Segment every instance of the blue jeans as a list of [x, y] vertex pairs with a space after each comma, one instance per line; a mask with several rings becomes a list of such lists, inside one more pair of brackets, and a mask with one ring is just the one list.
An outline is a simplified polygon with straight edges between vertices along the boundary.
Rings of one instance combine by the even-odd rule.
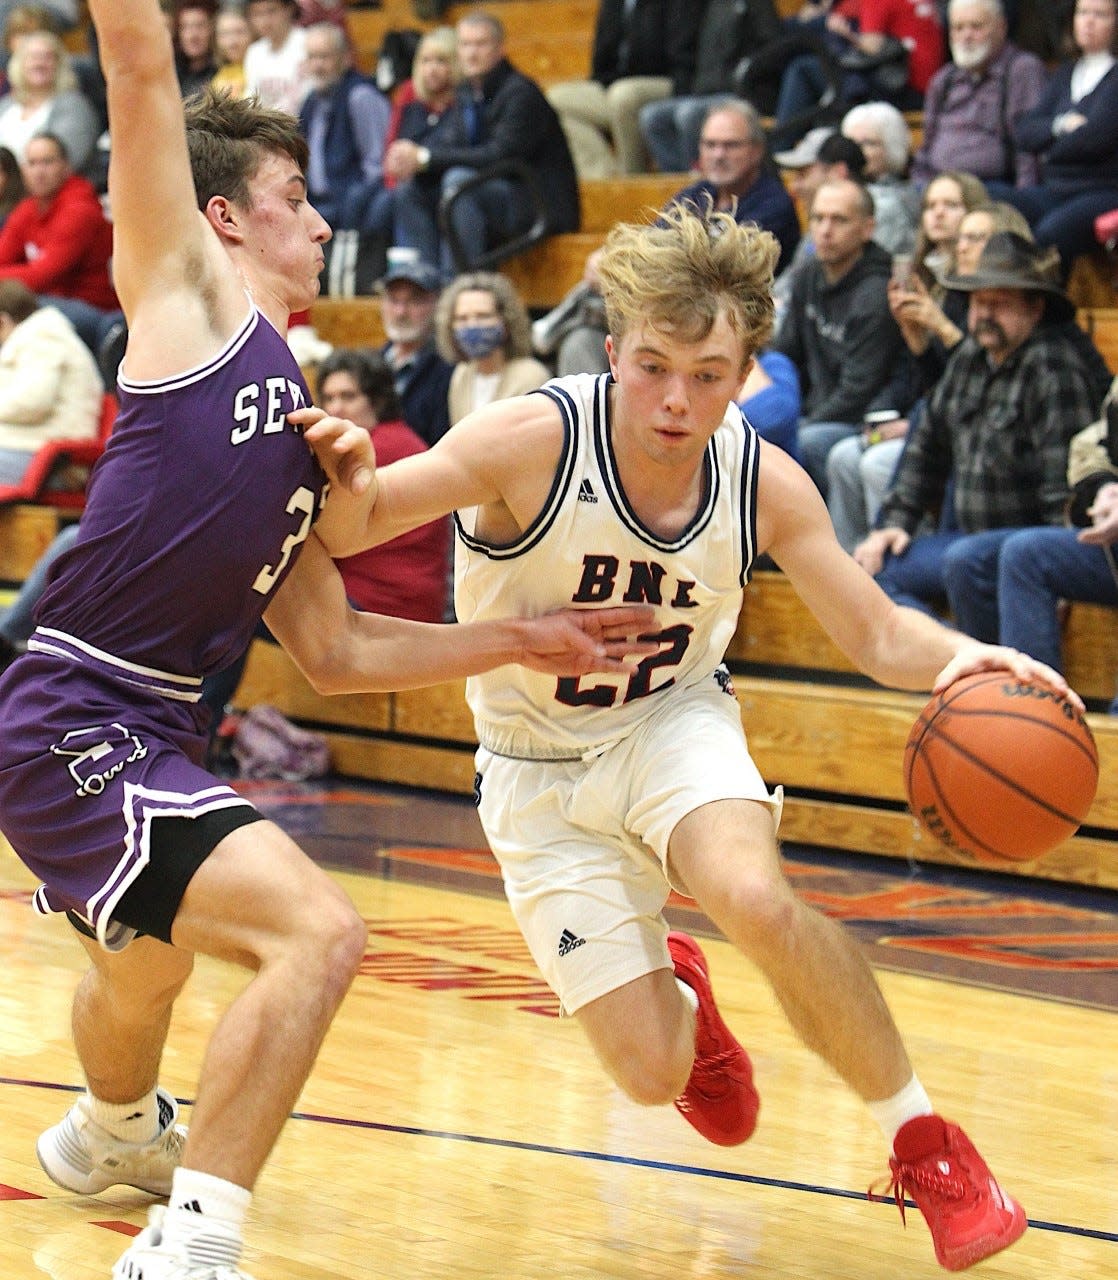
[[1003, 199], [1015, 206], [1028, 220], [1038, 243], [1058, 248], [1065, 278], [1077, 256], [1097, 251], [1099, 246], [1094, 234], [1094, 222], [1097, 216], [1118, 206], [1118, 186], [1109, 185], [1082, 192], [1068, 191], [1048, 184], [1017, 189], [997, 184], [991, 192], [993, 198]]
[[35, 450], [28, 450], [4, 449], [0, 448], [0, 485], [17, 485], [22, 482], [35, 455]]
[[1002, 553], [1006, 544], [1019, 530], [1011, 527], [972, 534], [956, 534], [954, 540], [944, 553], [944, 575], [948, 603], [958, 628], [966, 634], [988, 643], [1000, 643], [999, 590], [999, 571]]
[[934, 615], [946, 605], [954, 616], [955, 624], [960, 631], [986, 643], [999, 643], [997, 584], [1000, 553], [1004, 543], [1017, 530], [999, 529], [980, 533], [940, 532], [917, 536], [904, 553], [889, 559], [876, 580], [894, 601]]
[[814, 108], [825, 91], [827, 82], [819, 58], [809, 54], [803, 54], [794, 58], [787, 66], [781, 79], [775, 115], [776, 122], [782, 124]]
[[79, 526], [76, 522], [63, 528], [55, 537], [36, 562], [11, 604], [0, 615], [0, 636], [16, 647], [22, 649], [30, 638], [35, 628], [34, 612], [45, 589], [50, 568], [59, 557], [73, 546], [77, 539]]
[[648, 104], [639, 112], [639, 125], [644, 142], [660, 173], [687, 172], [698, 159], [699, 139], [704, 118], [711, 106], [726, 99], [727, 94], [677, 97]]
[[914, 608], [933, 616], [939, 616], [947, 607], [947, 596], [944, 567], [947, 550], [961, 535], [955, 533], [937, 532], [916, 536], [903, 554], [888, 556], [876, 580], [888, 596], [898, 604]]
[[1061, 670], [1061, 639], [1056, 603], [1062, 599], [1118, 606], [1118, 587], [1107, 554], [1100, 548], [1078, 542], [1075, 529], [1040, 527], [1016, 530], [1005, 542], [999, 561], [997, 590], [1001, 641]]
[[[492, 244], [498, 244], [526, 230], [532, 219], [531, 198], [520, 184], [506, 179], [494, 179], [479, 186], [455, 202], [451, 212], [451, 222], [469, 264], [475, 261]], [[442, 242], [438, 225], [438, 206], [443, 196], [453, 192], [477, 171], [464, 167], [454, 167], [445, 172], [437, 189], [411, 181], [396, 188], [394, 206], [395, 245], [417, 248], [422, 258], [452, 277], [458, 270], [447, 245]]]
[[1057, 601], [1067, 599], [1118, 606], [1118, 586], [1103, 550], [1077, 542], [1075, 530], [1053, 527], [1000, 529], [976, 534], [937, 533], [916, 537], [903, 555], [890, 557], [876, 579], [893, 601], [934, 615], [947, 605], [959, 630], [984, 642], [1010, 645], [1060, 671], [1062, 663]]
[[832, 447], [840, 441], [860, 433], [860, 425], [835, 422], [808, 422], [800, 421], [798, 433], [798, 447], [801, 463], [825, 498], [828, 492], [827, 461]]

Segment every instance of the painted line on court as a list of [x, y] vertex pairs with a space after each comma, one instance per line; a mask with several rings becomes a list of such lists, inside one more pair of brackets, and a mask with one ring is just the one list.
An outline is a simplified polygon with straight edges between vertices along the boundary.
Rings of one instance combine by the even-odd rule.
[[[733, 1182], [746, 1185], [861, 1201], [868, 1199], [866, 1192], [659, 1160], [473, 1134], [304, 1112], [293, 1112], [291, 1120], [405, 1136], [428, 1138], [612, 1164]], [[1033, 1229], [1118, 1244], [1118, 1233], [1030, 1218], [1027, 1225]], [[0, 1077], [0, 1086], [16, 1086], [76, 1093], [84, 1092], [83, 1087], [45, 1081]], [[892, 1197], [876, 1197], [870, 1202], [893, 1205]], [[192, 1106], [193, 1099], [177, 1098], [180, 1105]], [[905, 1200], [907, 1208], [918, 1208], [912, 1200]]]

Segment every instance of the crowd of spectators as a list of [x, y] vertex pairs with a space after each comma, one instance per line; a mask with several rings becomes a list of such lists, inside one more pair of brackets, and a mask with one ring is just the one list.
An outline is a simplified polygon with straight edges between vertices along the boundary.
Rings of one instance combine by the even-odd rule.
[[[359, 409], [383, 459], [430, 446], [475, 407], [536, 388], [552, 375], [609, 371], [594, 252], [578, 285], [549, 313], [533, 317], [497, 265], [507, 243], [579, 229], [579, 181], [658, 171], [680, 177], [671, 200], [760, 223], [778, 239], [777, 328], [738, 392], [743, 412], [764, 437], [798, 458], [827, 500], [841, 543], [897, 598], [952, 615], [979, 638], [1017, 644], [1058, 666], [1057, 601], [1065, 594], [1118, 605], [1114, 406], [1106, 364], [1074, 320], [1066, 286], [1075, 258], [1096, 248], [1094, 218], [1118, 206], [1118, 0], [1075, 0], [1062, 51], [1001, 0], [809, 0], [791, 17], [771, 0], [601, 0], [586, 77], [541, 87], [510, 58], [497, 7], [421, 34], [408, 75], [393, 84], [359, 69], [342, 0], [168, 0], [165, 9], [184, 98], [203, 90], [253, 95], [298, 117], [309, 148], [308, 196], [336, 230], [380, 247], [376, 289], [387, 341], [378, 352], [337, 352], [318, 367], [318, 393]], [[121, 320], [111, 282], [111, 217], [104, 182], [110, 142], [93, 47], [75, 58], [60, 37], [82, 19], [77, 4], [60, 3], [0, 6], [0, 31], [9, 54], [0, 99], [0, 288], [18, 282], [33, 307], [14, 327], [0, 314], [0, 370], [13, 332], [68, 322], [106, 369], [106, 343], [120, 350]], [[1079, 532], [1067, 526], [1070, 442], [1094, 423], [1097, 485], [1078, 506]], [[400, 577], [383, 563], [359, 570], [365, 585], [381, 581], [368, 607], [384, 608]], [[446, 572], [419, 572], [431, 617], [445, 615]], [[446, 567], [445, 528], [426, 538], [426, 554]]]

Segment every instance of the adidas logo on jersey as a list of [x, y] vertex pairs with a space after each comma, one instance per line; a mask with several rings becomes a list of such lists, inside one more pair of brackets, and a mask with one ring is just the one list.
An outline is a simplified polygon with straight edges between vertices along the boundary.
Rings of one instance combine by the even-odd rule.
[[578, 494], [578, 501], [596, 504], [598, 501], [588, 478], [584, 478], [581, 483]]
[[558, 952], [559, 957], [561, 958], [569, 954], [575, 949], [584, 945], [586, 940], [578, 936], [568, 929], [564, 929], [560, 938]]

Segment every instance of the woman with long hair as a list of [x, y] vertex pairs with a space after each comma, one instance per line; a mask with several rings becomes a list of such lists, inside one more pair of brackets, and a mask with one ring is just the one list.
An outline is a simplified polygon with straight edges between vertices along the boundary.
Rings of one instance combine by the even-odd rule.
[[[457, 55], [457, 39], [453, 27], [440, 26], [424, 34], [417, 45], [412, 65], [412, 76], [401, 85], [393, 97], [393, 109], [386, 138], [386, 147], [399, 137], [424, 145], [436, 130], [454, 101], [460, 77]], [[396, 180], [386, 175], [386, 187], [394, 186]]]
[[69, 163], [75, 172], [82, 172], [90, 161], [100, 132], [100, 125], [94, 108], [80, 91], [68, 51], [60, 38], [50, 31], [36, 31], [25, 35], [17, 44], [8, 66], [10, 92], [0, 100], [0, 145], [9, 147], [21, 163], [27, 142], [36, 134], [49, 132], [63, 141]]
[[889, 307], [913, 358], [914, 392], [917, 396], [926, 392], [942, 372], [948, 353], [964, 336], [968, 301], [966, 295], [948, 292], [941, 283], [941, 277], [957, 273], [956, 251], [959, 228], [968, 214], [990, 203], [982, 182], [970, 175], [952, 170], [935, 177], [924, 190], [917, 238], [909, 271], [895, 270], [888, 286]]

